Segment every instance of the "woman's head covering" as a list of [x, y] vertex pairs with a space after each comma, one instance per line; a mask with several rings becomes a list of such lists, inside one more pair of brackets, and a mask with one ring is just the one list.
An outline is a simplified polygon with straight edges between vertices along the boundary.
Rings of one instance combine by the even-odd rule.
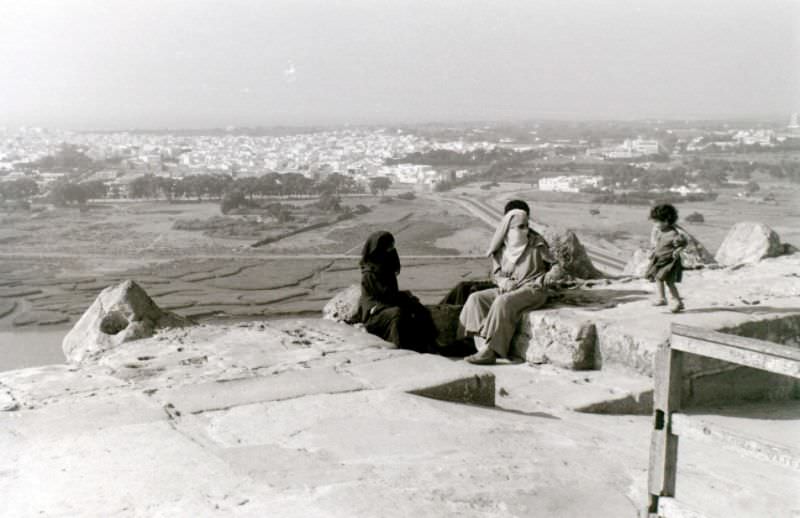
[[[528, 216], [526, 212], [520, 209], [514, 209], [506, 213], [496, 229], [487, 252], [487, 256], [492, 256], [500, 249], [508, 244], [507, 239], [510, 227], [524, 224], [526, 228], [525, 232], [527, 236]], [[522, 248], [528, 244], [524, 242]]]
[[370, 235], [367, 239], [362, 249], [362, 256], [359, 264], [363, 272], [365, 270], [383, 273], [390, 272], [396, 275], [400, 273], [401, 268], [398, 253], [394, 247], [395, 243], [393, 235], [386, 231], [379, 231]]

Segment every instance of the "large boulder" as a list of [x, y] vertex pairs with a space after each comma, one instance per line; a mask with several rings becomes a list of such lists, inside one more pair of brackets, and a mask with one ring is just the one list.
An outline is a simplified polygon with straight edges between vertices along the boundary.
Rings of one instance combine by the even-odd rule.
[[648, 268], [652, 249], [646, 248], [637, 248], [634, 252], [630, 260], [626, 264], [623, 270], [623, 275], [628, 275], [638, 277], [644, 277]]
[[697, 238], [681, 227], [680, 230], [687, 240], [687, 246], [681, 251], [681, 258], [683, 267], [687, 269], [700, 269], [708, 266], [718, 264], [714, 257], [700, 242]]
[[765, 224], [754, 222], [741, 222], [734, 225], [728, 233], [716, 254], [715, 258], [718, 263], [726, 266], [747, 263], [754, 263], [768, 257], [775, 257], [784, 253], [786, 248], [781, 244], [778, 234]]
[[103, 290], [62, 341], [62, 348], [68, 362], [79, 363], [97, 357], [105, 351], [112, 349], [125, 342], [152, 336], [158, 328], [177, 327], [193, 324], [191, 320], [167, 311], [162, 311], [140, 286], [132, 280], [127, 280], [116, 286], [111, 286]]
[[323, 308], [323, 318], [329, 320], [344, 322], [350, 322], [354, 321], [358, 314], [359, 306], [359, 301], [361, 294], [361, 289], [359, 284], [354, 284], [339, 292], [331, 299], [327, 302]]
[[[547, 232], [544, 236], [550, 246], [551, 251], [558, 261], [559, 269], [555, 271], [563, 278], [569, 278], [592, 279], [603, 278], [604, 274], [595, 267], [577, 236], [573, 231], [569, 230], [561, 233]], [[548, 282], [554, 282], [558, 279], [552, 279], [552, 275]]]

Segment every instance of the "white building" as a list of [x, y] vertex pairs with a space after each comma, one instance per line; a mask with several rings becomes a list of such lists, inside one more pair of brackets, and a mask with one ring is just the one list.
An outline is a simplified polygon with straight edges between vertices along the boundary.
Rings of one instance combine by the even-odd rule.
[[567, 176], [547, 177], [539, 179], [538, 183], [539, 189], [543, 191], [564, 192], [578, 192], [583, 189], [592, 188], [599, 188], [602, 181], [602, 176], [578, 175], [574, 176]]
[[685, 185], [671, 187], [668, 191], [679, 194], [682, 196], [686, 196], [690, 194], [705, 194], [708, 192], [695, 184], [691, 184]]
[[791, 115], [789, 124], [787, 128], [791, 132], [796, 132], [800, 131], [800, 115], [796, 112]]
[[638, 139], [626, 139], [623, 144], [608, 151], [604, 154], [608, 158], [616, 159], [625, 158], [636, 158], [661, 154], [665, 152], [659, 141], [655, 140]]
[[775, 135], [774, 131], [768, 130], [758, 130], [754, 131], [750, 130], [742, 130], [733, 135], [733, 139], [738, 143], [745, 145], [757, 145], [765, 147], [773, 147]]

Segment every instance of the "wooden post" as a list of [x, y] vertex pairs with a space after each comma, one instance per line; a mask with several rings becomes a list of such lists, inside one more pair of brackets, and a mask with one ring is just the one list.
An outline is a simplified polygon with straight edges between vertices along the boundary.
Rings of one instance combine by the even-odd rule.
[[648, 485], [649, 501], [645, 516], [657, 516], [659, 496], [674, 497], [677, 466], [678, 436], [672, 433], [672, 414], [680, 409], [682, 382], [682, 365], [683, 353], [670, 348], [668, 343], [657, 348], [654, 377], [654, 426], [651, 438]]

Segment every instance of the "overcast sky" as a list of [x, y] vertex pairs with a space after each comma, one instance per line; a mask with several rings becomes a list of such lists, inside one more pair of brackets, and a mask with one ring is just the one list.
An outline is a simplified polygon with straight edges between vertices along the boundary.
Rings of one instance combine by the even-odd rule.
[[550, 118], [700, 118], [782, 116], [800, 110], [800, 2], [792, 0], [519, 0], [219, 0], [0, 0], [0, 126], [35, 125], [76, 129], [187, 128], [240, 125], [373, 123]]

